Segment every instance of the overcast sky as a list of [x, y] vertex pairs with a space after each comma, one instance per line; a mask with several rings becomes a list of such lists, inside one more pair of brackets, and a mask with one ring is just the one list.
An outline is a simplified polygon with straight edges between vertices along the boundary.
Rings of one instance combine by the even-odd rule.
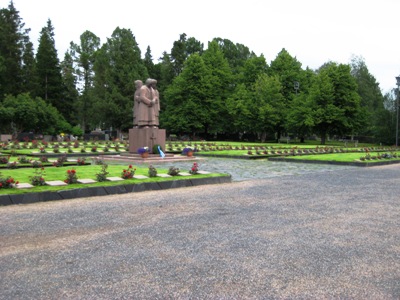
[[[263, 53], [269, 65], [283, 47], [302, 63], [303, 67], [317, 68], [327, 61], [334, 61], [340, 63], [349, 63], [353, 54], [363, 57], [370, 72], [378, 81], [382, 90], [386, 92], [396, 87], [395, 77], [400, 75], [400, 0], [214, 0], [191, 1], [187, 0], [160, 0], [146, 1], [122, 0], [13, 0], [14, 4], [25, 24], [25, 28], [31, 28], [30, 38], [36, 49], [40, 31], [50, 18], [54, 27], [56, 47], [61, 61], [71, 41], [79, 43], [79, 37], [84, 31], [89, 30], [99, 37], [104, 44], [116, 27], [130, 29], [134, 35], [143, 55], [149, 45], [154, 59], [159, 58], [164, 50], [170, 52], [174, 41], [178, 40], [181, 33], [186, 33], [188, 37], [193, 37], [206, 44], [216, 37], [228, 39], [235, 43], [243, 44], [258, 55]], [[0, 8], [7, 8], [10, 0], [0, 0]]]

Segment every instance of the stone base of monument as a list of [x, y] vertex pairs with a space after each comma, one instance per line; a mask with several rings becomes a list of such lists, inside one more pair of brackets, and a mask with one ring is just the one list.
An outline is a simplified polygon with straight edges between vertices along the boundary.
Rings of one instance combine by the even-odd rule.
[[166, 162], [164, 163], [179, 161], [196, 161], [200, 159], [194, 156], [190, 157], [178, 154], [165, 154], [164, 158], [157, 154], [150, 154], [147, 158], [143, 158], [141, 155], [133, 153], [122, 153], [119, 155], [101, 155], [97, 157], [105, 161], [110, 161], [119, 162], [140, 164], [145, 163], [143, 164], [159, 163]]
[[144, 147], [148, 147], [152, 154], [152, 149], [154, 145], [160, 145], [161, 149], [165, 149], [166, 131], [167, 130], [163, 129], [149, 127], [147, 128], [133, 128], [129, 130], [129, 154], [136, 154], [139, 148]]
[[[133, 128], [129, 130], [129, 152], [123, 153], [123, 152], [119, 155], [103, 155], [98, 157], [106, 161], [115, 161], [131, 163], [150, 163], [162, 162], [185, 161], [194, 161], [198, 159], [195, 157], [190, 157], [178, 154], [178, 155], [171, 154], [165, 153], [164, 157], [157, 153], [158, 154], [151, 153], [154, 145], [160, 145], [161, 149], [165, 149], [166, 132], [165, 129], [153, 128]], [[148, 157], [144, 158], [139, 154], [137, 153], [139, 148], [148, 146], [150, 153]]]

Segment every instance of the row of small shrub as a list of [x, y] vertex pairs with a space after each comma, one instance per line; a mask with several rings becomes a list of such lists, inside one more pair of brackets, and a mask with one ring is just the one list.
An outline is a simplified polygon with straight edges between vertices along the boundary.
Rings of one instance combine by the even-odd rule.
[[372, 154], [368, 153], [364, 156], [360, 157], [361, 162], [362, 161], [369, 160], [374, 160], [389, 159], [398, 158], [398, 154], [396, 153], [391, 153], [393, 154], [387, 153], [380, 154], [374, 155], [370, 155]]

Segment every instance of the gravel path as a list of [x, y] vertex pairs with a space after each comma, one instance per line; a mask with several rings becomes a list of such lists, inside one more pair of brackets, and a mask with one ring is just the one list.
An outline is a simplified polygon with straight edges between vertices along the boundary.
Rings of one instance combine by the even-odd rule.
[[13, 206], [0, 207], [0, 299], [400, 299], [400, 166], [344, 169], [237, 182], [228, 184], [193, 187], [157, 192], [149, 192]]

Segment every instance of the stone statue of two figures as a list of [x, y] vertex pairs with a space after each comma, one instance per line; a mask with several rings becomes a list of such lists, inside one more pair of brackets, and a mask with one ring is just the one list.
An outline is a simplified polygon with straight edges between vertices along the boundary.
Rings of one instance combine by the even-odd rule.
[[159, 127], [159, 114], [160, 108], [159, 93], [156, 88], [157, 80], [148, 78], [143, 86], [142, 80], [136, 80], [135, 83], [136, 90], [134, 96], [133, 119], [133, 123], [134, 127], [144, 128], [155, 127]]

